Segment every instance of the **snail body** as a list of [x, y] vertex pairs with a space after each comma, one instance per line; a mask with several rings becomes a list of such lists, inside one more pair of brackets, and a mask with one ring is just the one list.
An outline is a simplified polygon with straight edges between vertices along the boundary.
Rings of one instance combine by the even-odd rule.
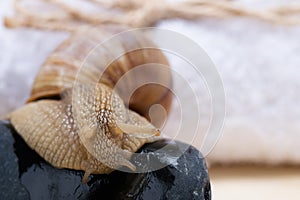
[[[168, 64], [163, 54], [158, 50], [150, 50], [146, 52], [142, 50], [126, 53], [126, 45], [141, 45], [151, 41], [140, 36], [133, 36], [120, 41], [116, 47], [123, 48], [124, 55], [105, 68], [99, 64], [104, 57], [94, 60], [88, 60], [91, 71], [87, 70], [82, 72], [83, 76], [76, 76], [81, 64], [91, 50], [104, 38], [120, 29], [110, 28], [104, 29], [87, 30], [73, 35], [59, 46], [47, 59], [36, 77], [28, 103], [21, 108], [11, 113], [9, 117], [12, 124], [28, 145], [53, 166], [60, 168], [66, 168], [86, 171], [82, 182], [86, 182], [90, 174], [107, 174], [120, 167], [125, 166], [134, 171], [135, 167], [129, 160], [133, 153], [146, 143], [155, 141], [160, 138], [158, 129], [147, 120], [147, 111], [152, 104], [160, 103], [168, 110], [171, 99], [166, 88], [160, 86], [148, 85], [140, 87], [126, 106], [123, 101], [122, 94], [126, 94], [126, 86], [122, 85], [120, 95], [113, 88], [121, 76], [131, 69], [142, 64], [155, 63]], [[155, 75], [167, 84], [171, 84], [171, 74]], [[80, 86], [74, 87], [74, 82], [77, 78]], [[132, 80], [128, 80], [128, 85], [132, 84]], [[101, 71], [102, 76], [98, 77]], [[133, 112], [130, 108], [136, 109]]]

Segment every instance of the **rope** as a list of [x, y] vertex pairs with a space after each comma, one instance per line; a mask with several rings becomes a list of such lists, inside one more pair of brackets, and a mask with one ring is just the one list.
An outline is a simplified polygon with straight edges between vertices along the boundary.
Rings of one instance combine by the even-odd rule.
[[80, 28], [104, 24], [118, 24], [127, 25], [133, 27], [145, 27], [154, 25], [160, 21], [166, 19], [179, 18], [189, 20], [194, 20], [211, 17], [220, 19], [234, 17], [246, 17], [264, 21], [271, 23], [285, 25], [300, 25], [300, 17], [296, 18], [300, 13], [300, 5], [290, 5], [278, 7], [262, 11], [253, 10], [236, 5], [234, 2], [222, 0], [188, 0], [176, 3], [170, 3], [165, 0], [153, 0], [149, 1], [133, 0], [117, 0], [113, 1], [103, 0], [85, 0], [100, 8], [105, 8], [109, 10], [119, 10], [122, 14], [116, 14], [116, 12], [108, 12], [93, 14], [78, 9], [67, 3], [60, 0], [39, 0], [42, 2], [56, 7], [65, 11], [68, 16], [54, 15], [41, 15], [32, 13], [28, 7], [22, 6], [20, 0], [15, 0], [15, 6], [16, 16], [5, 18], [5, 25], [9, 27], [18, 27], [22, 26], [43, 29], [70, 31], [75, 31]]

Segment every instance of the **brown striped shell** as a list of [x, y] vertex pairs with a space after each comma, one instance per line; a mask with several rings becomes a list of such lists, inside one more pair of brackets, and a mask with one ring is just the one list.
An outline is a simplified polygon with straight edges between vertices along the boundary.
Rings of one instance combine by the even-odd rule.
[[[108, 38], [114, 33], [119, 32], [123, 28], [118, 28], [114, 27], [107, 27], [103, 30], [95, 29], [87, 31], [85, 30], [73, 35], [59, 46], [46, 60], [36, 77], [28, 102], [30, 102], [41, 99], [57, 97], [61, 92], [67, 88], [72, 88], [75, 79], [78, 71], [81, 66], [90, 52], [92, 50], [104, 40]], [[145, 64], [154, 63], [160, 64], [168, 66], [168, 62], [161, 50], [148, 48], [132, 51], [125, 54], [111, 63], [102, 76], [100, 82], [104, 83], [112, 88], [118, 80], [128, 71], [132, 68]], [[160, 104], [165, 107], [168, 112], [171, 100], [171, 95], [170, 90], [172, 82], [171, 73], [162, 73], [153, 71], [152, 79], [165, 84], [168, 87], [163, 87], [159, 85], [145, 85], [136, 90], [130, 99], [129, 107], [147, 118], [148, 111], [151, 105], [156, 104]], [[128, 34], [126, 38], [121, 38], [120, 45], [116, 47], [112, 46], [106, 51], [110, 51], [115, 48], [124, 48], [120, 51], [126, 52], [127, 48], [140, 48], [149, 45], [153, 46], [152, 42], [148, 39], [140, 35], [132, 35]], [[84, 80], [79, 80], [82, 82], [93, 80], [97, 81], [99, 78], [97, 73], [87, 71], [85, 76], [80, 76]], [[119, 90], [119, 94], [123, 100], [127, 94], [126, 90], [128, 85], [134, 85], [134, 79], [128, 80], [127, 85], [123, 85]], [[95, 60], [89, 59], [88, 61], [90, 66], [96, 66], [98, 71], [103, 70], [106, 66], [99, 65], [100, 60]], [[145, 76], [151, 76], [151, 74], [140, 74], [141, 79]]]
[[[26, 105], [10, 114], [10, 120], [17, 131], [27, 143], [33, 149], [47, 161], [58, 168], [68, 168], [85, 171], [84, 183], [90, 174], [109, 173], [114, 169], [125, 165], [132, 170], [136, 168], [129, 160], [133, 152], [135, 152], [144, 144], [158, 139], [159, 131], [141, 115], [147, 116], [148, 109], [152, 104], [161, 103], [168, 111], [171, 101], [170, 92], [167, 88], [156, 85], [145, 85], [138, 89], [133, 95], [129, 102], [129, 106], [141, 114], [140, 115], [128, 109], [122, 99], [122, 95], [126, 95], [126, 87], [136, 80], [126, 80], [125, 85], [115, 91], [111, 89], [121, 76], [132, 68], [146, 63], [159, 63], [167, 65], [168, 63], [162, 52], [156, 49], [138, 50], [126, 53], [126, 49], [132, 45], [137, 46], [147, 44], [150, 40], [140, 35], [126, 36], [116, 47], [121, 49], [125, 54], [111, 63], [105, 71], [101, 68], [101, 61], [106, 57], [101, 57], [97, 60], [90, 59], [88, 65], [95, 66], [81, 72], [81, 76], [77, 76], [80, 85], [74, 89], [73, 85], [78, 71], [82, 63], [89, 53], [97, 44], [110, 35], [119, 30], [109, 28], [105, 29], [87, 30], [74, 34], [59, 46], [46, 60], [38, 74], [32, 88], [31, 96]], [[156, 78], [167, 85], [171, 85], [171, 72], [160, 74], [155, 74]], [[93, 70], [105, 72], [100, 79]], [[75, 115], [73, 107], [80, 108]], [[93, 85], [84, 83], [90, 83], [96, 81]], [[146, 75], [141, 73], [141, 78]], [[77, 100], [72, 100], [71, 96]]]

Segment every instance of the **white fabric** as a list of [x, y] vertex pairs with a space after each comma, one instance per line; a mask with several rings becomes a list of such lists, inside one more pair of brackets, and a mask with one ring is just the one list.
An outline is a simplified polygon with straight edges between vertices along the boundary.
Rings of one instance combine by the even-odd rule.
[[[176, 20], [171, 20], [160, 23], [159, 27], [173, 30], [183, 34], [192, 39], [205, 49], [215, 64], [223, 80], [226, 93], [226, 105], [227, 115], [222, 138], [208, 157], [210, 162], [230, 163], [235, 162], [284, 163], [300, 163], [300, 108], [299, 104], [300, 100], [300, 27], [289, 27], [272, 25], [248, 19], [210, 20], [191, 22]], [[0, 25], [0, 116], [4, 116], [14, 109], [22, 105], [27, 97], [34, 77], [39, 67], [47, 56], [67, 35], [63, 33], [52, 33], [25, 29], [9, 30]], [[11, 1], [0, 1], [0, 18], [12, 12]], [[258, 7], [259, 3], [252, 1], [243, 1], [253, 7]], [[277, 1], [269, 1], [263, 5], [277, 5]]]

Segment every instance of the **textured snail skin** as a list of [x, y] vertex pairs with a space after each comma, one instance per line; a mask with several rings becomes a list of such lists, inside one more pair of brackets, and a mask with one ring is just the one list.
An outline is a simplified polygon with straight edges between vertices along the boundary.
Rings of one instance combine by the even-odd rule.
[[[148, 108], [153, 104], [162, 102], [168, 112], [171, 102], [169, 92], [165, 87], [144, 86], [130, 99], [129, 106], [137, 109], [144, 117], [128, 109], [122, 100], [122, 94], [126, 94], [126, 84], [124, 90], [117, 94], [112, 88], [121, 76], [133, 67], [147, 63], [160, 63], [166, 65], [167, 61], [163, 54], [158, 50], [150, 50], [146, 52], [140, 50], [130, 53], [124, 53], [124, 57], [112, 63], [105, 71], [100, 67], [97, 72], [102, 71], [104, 75], [100, 78], [92, 71], [83, 71], [83, 75], [79, 77], [76, 76], [81, 64], [88, 53], [91, 50], [116, 29], [109, 29], [109, 31], [98, 30], [79, 32], [63, 43], [47, 58], [36, 78], [28, 104], [10, 114], [9, 118], [14, 127], [28, 145], [47, 161], [57, 168], [66, 168], [86, 171], [82, 182], [86, 182], [91, 173], [98, 174], [109, 173], [121, 166], [125, 166], [134, 171], [135, 167], [129, 160], [134, 152], [146, 143], [152, 142], [159, 139], [159, 132], [151, 123], [146, 120]], [[128, 38], [123, 38], [117, 46], [125, 52], [127, 47], [142, 45], [151, 41], [140, 36], [135, 35]], [[171, 73], [161, 75], [156, 73], [156, 76], [166, 82], [166, 85], [171, 84]], [[90, 66], [94, 66], [101, 61], [103, 57], [96, 60], [88, 60]], [[82, 86], [74, 88], [73, 84], [77, 77]], [[128, 85], [131, 85], [134, 80], [129, 80]], [[92, 86], [86, 83], [96, 83]], [[76, 98], [74, 102], [71, 97]], [[76, 113], [72, 112], [76, 108]]]
[[[68, 97], [62, 101], [52, 100], [43, 100], [36, 102], [30, 103], [10, 114], [10, 118], [11, 122], [19, 134], [23, 137], [27, 144], [46, 160], [54, 166], [60, 168], [69, 168], [79, 170], [84, 170], [86, 173], [83, 182], [86, 182], [89, 174], [93, 173], [97, 174], [110, 173], [115, 168], [126, 166], [132, 170], [135, 170], [135, 166], [128, 161], [131, 156], [131, 152], [137, 151], [144, 143], [156, 141], [159, 133], [156, 128], [149, 123], [145, 118], [125, 108], [121, 98], [108, 87], [102, 84], [98, 84], [95, 89], [82, 88], [81, 99], [82, 113], [76, 114], [81, 122], [77, 123], [73, 116], [71, 103]], [[92, 125], [86, 128], [86, 124]], [[81, 123], [83, 128], [79, 129]], [[96, 100], [101, 98], [101, 102]], [[94, 95], [90, 95], [92, 91]], [[142, 126], [142, 130], [138, 129]], [[96, 102], [96, 104], [91, 103]]]

